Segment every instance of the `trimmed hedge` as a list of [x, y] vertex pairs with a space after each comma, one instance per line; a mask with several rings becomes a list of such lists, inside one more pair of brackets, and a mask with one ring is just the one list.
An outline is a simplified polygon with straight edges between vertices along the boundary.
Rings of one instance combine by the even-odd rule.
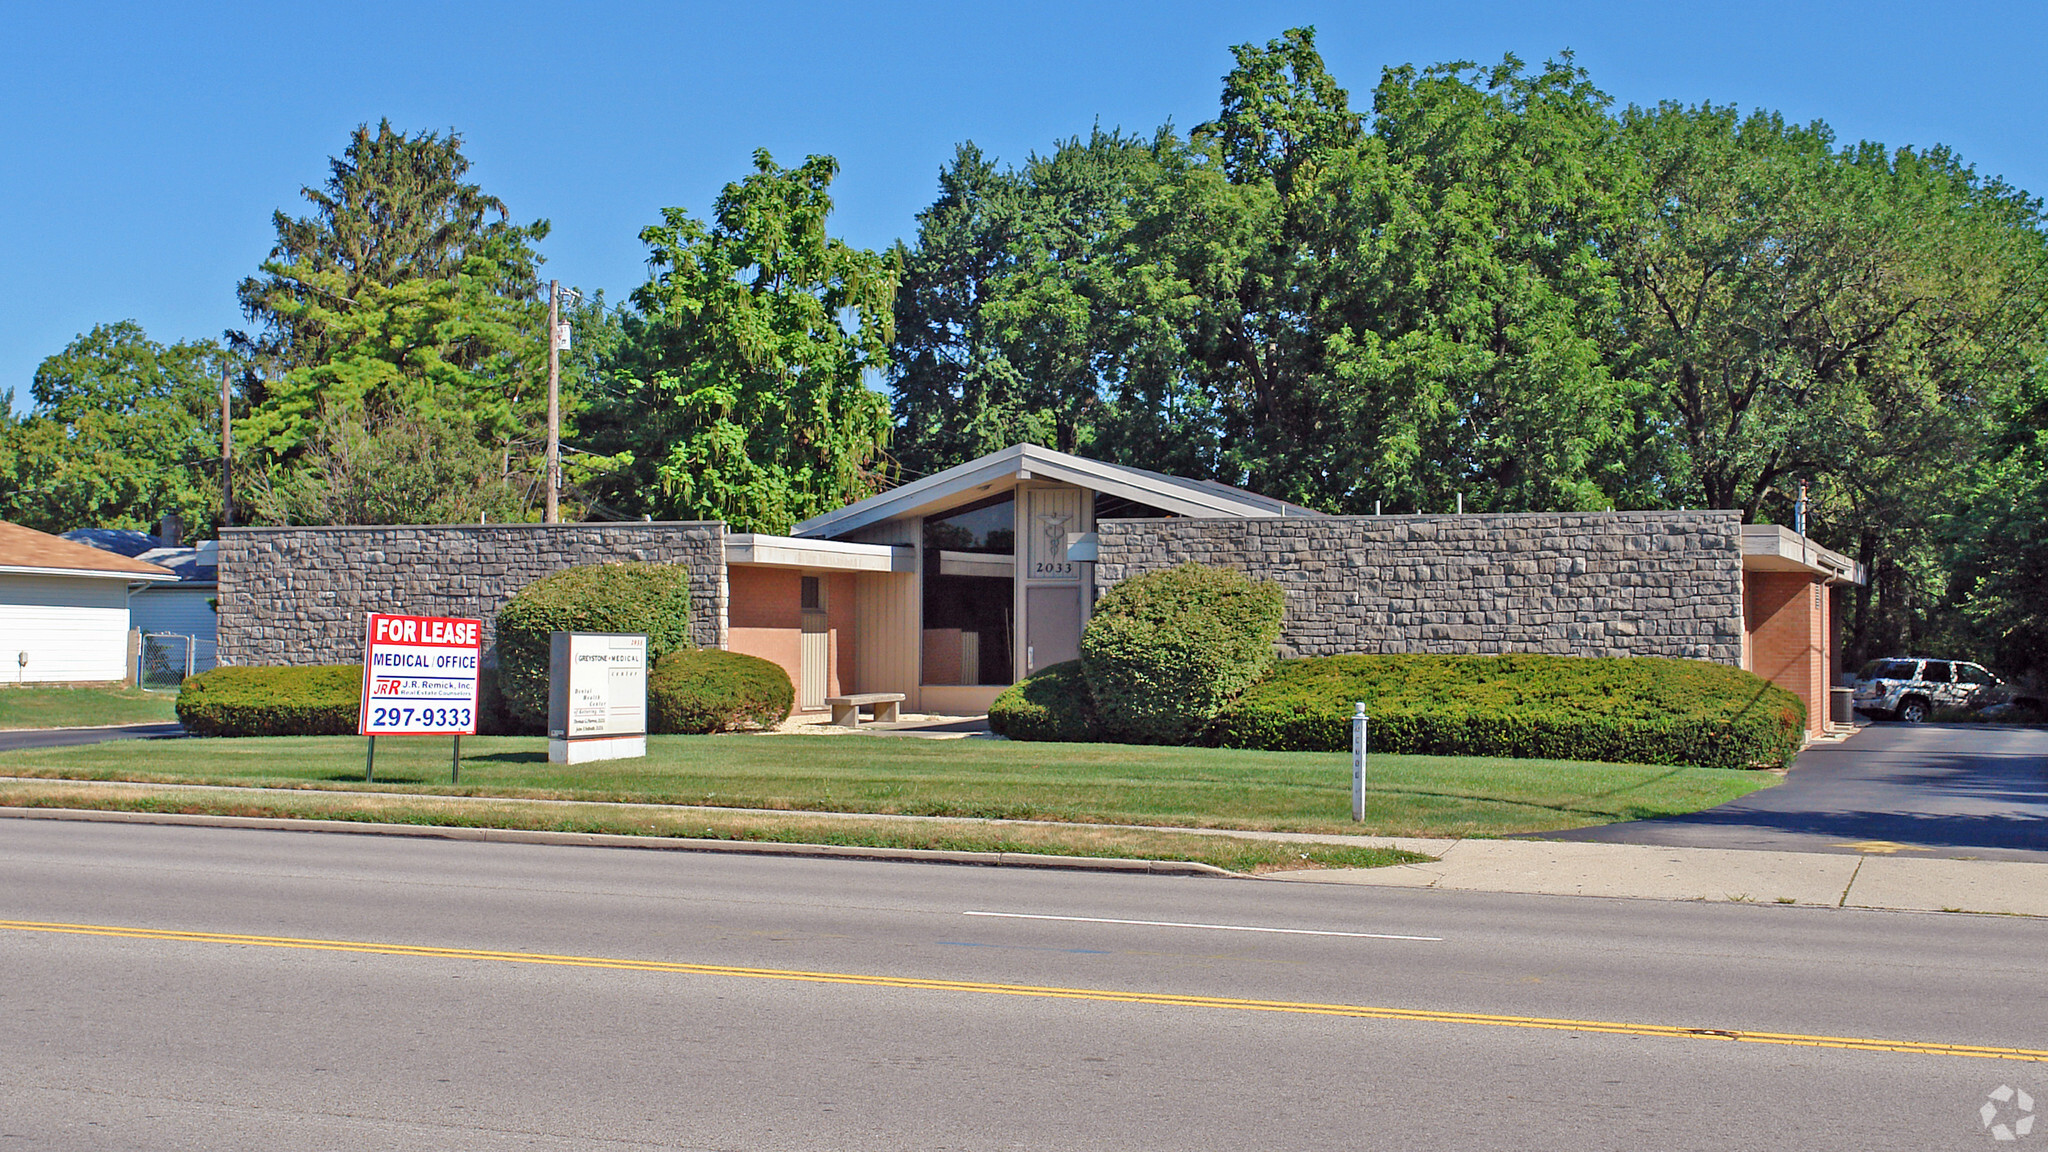
[[795, 692], [787, 672], [779, 665], [758, 657], [715, 649], [688, 649], [670, 652], [656, 662], [647, 682], [649, 731], [657, 733], [709, 734], [748, 725], [771, 727], [789, 717]]
[[274, 667], [221, 666], [184, 680], [175, 705], [177, 716], [188, 733], [199, 736], [353, 735], [357, 732], [363, 668], [359, 665]]
[[1223, 707], [1272, 667], [1284, 611], [1284, 595], [1276, 582], [1253, 580], [1239, 571], [1188, 564], [1127, 579], [1111, 588], [1097, 604], [1080, 642], [1083, 668], [1102, 728], [1113, 737], [1139, 743], [1186, 743], [1198, 739]]
[[546, 735], [545, 723], [528, 723], [515, 719], [510, 713], [500, 687], [498, 669], [494, 664], [479, 668], [478, 687], [478, 734], [483, 735]]
[[1740, 669], [1700, 661], [1656, 658], [1588, 658], [1520, 654], [1499, 656], [1341, 656], [1282, 661], [1269, 678], [1249, 690], [1218, 717], [1214, 735], [1224, 746], [1276, 750], [1348, 751], [1354, 700], [1367, 704], [1372, 750], [1394, 753], [1520, 757], [1737, 768], [1788, 763], [1804, 744], [1805, 708], [1794, 694]]
[[1018, 741], [1096, 742], [1104, 739], [1080, 660], [1054, 664], [1003, 691], [991, 704], [987, 715], [991, 732]]
[[548, 716], [550, 641], [551, 632], [644, 633], [648, 638], [647, 658], [652, 664], [670, 652], [690, 647], [689, 569], [679, 564], [622, 563], [569, 568], [528, 585], [501, 608], [496, 617], [496, 652], [499, 688], [508, 720], [520, 726], [545, 726]]

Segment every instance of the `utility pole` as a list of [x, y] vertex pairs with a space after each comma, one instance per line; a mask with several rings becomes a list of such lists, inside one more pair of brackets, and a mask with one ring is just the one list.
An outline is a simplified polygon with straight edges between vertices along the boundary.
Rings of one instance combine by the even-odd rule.
[[559, 455], [559, 363], [560, 339], [559, 301], [560, 291], [558, 280], [550, 280], [547, 341], [549, 367], [547, 425], [545, 524], [559, 523], [560, 460]]
[[234, 522], [232, 494], [231, 456], [232, 446], [230, 369], [223, 366], [219, 395], [221, 426], [221, 485], [222, 509], [220, 522], [222, 526], [232, 526]]

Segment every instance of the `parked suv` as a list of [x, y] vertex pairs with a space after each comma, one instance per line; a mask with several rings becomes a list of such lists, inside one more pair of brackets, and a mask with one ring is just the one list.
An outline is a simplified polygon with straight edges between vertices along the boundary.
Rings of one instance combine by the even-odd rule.
[[1867, 662], [1857, 673], [1853, 696], [1853, 708], [1875, 719], [1895, 719], [1909, 723], [1923, 722], [1936, 708], [1961, 707], [1988, 702], [1988, 694], [2003, 683], [1996, 676], [1979, 665], [1965, 662], [1919, 658], [1885, 658]]

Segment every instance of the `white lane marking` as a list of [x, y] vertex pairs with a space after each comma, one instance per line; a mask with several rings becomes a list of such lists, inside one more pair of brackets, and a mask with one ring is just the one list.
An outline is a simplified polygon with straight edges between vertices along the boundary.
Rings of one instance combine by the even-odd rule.
[[1231, 925], [1070, 916], [979, 911], [964, 911], [963, 915], [974, 916], [1093, 923], [1287, 934], [1432, 942], [1443, 942], [1443, 937], [1425, 936]]

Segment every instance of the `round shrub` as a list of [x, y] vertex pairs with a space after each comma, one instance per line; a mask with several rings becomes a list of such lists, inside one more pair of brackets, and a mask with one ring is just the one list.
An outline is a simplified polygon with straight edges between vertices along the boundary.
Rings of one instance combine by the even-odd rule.
[[174, 708], [187, 733], [199, 736], [353, 735], [357, 732], [363, 670], [360, 664], [286, 667], [222, 666], [184, 680]]
[[1367, 704], [1371, 750], [1393, 753], [1539, 758], [1731, 768], [1785, 764], [1803, 747], [1805, 707], [1793, 693], [1740, 669], [1703, 661], [1646, 657], [1602, 658], [1516, 654], [1495, 656], [1358, 655], [1286, 660], [1222, 712], [1213, 731], [1224, 746], [1284, 751], [1348, 751], [1353, 701]]
[[511, 717], [499, 684], [499, 673], [496, 665], [486, 665], [479, 669], [478, 686], [478, 734], [483, 735], [546, 735], [545, 724], [524, 723]]
[[671, 652], [656, 661], [648, 682], [648, 729], [655, 733], [709, 734], [749, 725], [771, 727], [789, 717], [795, 694], [790, 677], [779, 665], [758, 657], [715, 649], [685, 649]]
[[1273, 662], [1284, 610], [1284, 596], [1276, 582], [1254, 580], [1239, 571], [1189, 564], [1132, 578], [1112, 587], [1097, 605], [1080, 643], [1085, 674], [1102, 727], [1113, 738], [1148, 743], [1185, 743], [1198, 739], [1223, 706], [1262, 676]]
[[1102, 740], [1102, 733], [1081, 661], [1057, 663], [1004, 690], [990, 705], [988, 719], [991, 732], [1013, 740], [1081, 742]]
[[689, 647], [690, 623], [689, 571], [684, 565], [625, 563], [569, 568], [528, 585], [502, 607], [495, 618], [498, 683], [507, 717], [518, 726], [545, 726], [548, 716], [550, 641], [552, 632], [643, 633], [648, 637], [647, 657], [651, 663], [670, 652]]

